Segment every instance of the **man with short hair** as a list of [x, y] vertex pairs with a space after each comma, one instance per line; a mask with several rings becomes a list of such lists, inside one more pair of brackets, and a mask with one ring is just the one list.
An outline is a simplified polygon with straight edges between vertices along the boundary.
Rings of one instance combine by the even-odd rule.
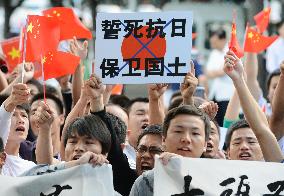
[[[208, 116], [201, 110], [193, 106], [184, 105], [173, 109], [169, 111], [164, 120], [163, 127], [163, 145], [165, 148], [165, 153], [161, 154], [160, 158], [164, 164], [167, 164], [171, 157], [178, 156], [198, 158], [206, 151], [207, 142], [209, 137], [210, 129], [210, 121]], [[151, 170], [142, 174], [135, 182], [131, 190], [130, 196], [153, 196], [154, 172], [155, 171]]]
[[[265, 160], [266, 161], [282, 162], [284, 158], [276, 139], [268, 125], [267, 119], [265, 115], [255, 100], [250, 92], [246, 83], [245, 78], [244, 69], [241, 61], [232, 51], [228, 51], [225, 57], [224, 70], [229, 77], [231, 78], [234, 83], [234, 85], [239, 96], [240, 103], [243, 109], [243, 111], [247, 121], [248, 122], [258, 141]], [[242, 131], [241, 133], [248, 135], [248, 132]], [[281, 88], [277, 88], [276, 92]], [[280, 101], [280, 99], [276, 101]], [[254, 140], [251, 141], [254, 142]]]
[[128, 144], [126, 144], [123, 152], [124, 152], [128, 159], [129, 164], [132, 169], [136, 169], [136, 153], [135, 148], [137, 145], [138, 136], [141, 134], [142, 130], [146, 128], [148, 126], [149, 122], [149, 99], [147, 98], [143, 98], [139, 97], [141, 98], [136, 98], [131, 100], [127, 108], [128, 112], [129, 119], [128, 124], [128, 129], [127, 134], [128, 140]]
[[162, 129], [160, 125], [149, 125], [149, 126], [145, 128], [139, 136], [138, 139], [137, 147], [136, 162], [136, 171], [138, 175], [140, 175], [144, 172], [150, 170], [154, 168], [154, 157], [155, 155], [159, 155], [163, 152], [162, 147]]
[[3, 143], [5, 150], [7, 156], [6, 157], [5, 163], [2, 169], [2, 174], [10, 176], [17, 176], [35, 166], [33, 162], [22, 159], [19, 155], [19, 151], [20, 145], [26, 138], [28, 133], [29, 123], [28, 117], [29, 109], [28, 105], [23, 104], [27, 103], [30, 95], [29, 89], [26, 84], [14, 84], [12, 88], [11, 94], [3, 103], [0, 108], [0, 127], [1, 125], [0, 137], [3, 139]]
[[[52, 94], [46, 93], [45, 98], [47, 103], [54, 114], [54, 120], [51, 125], [51, 133], [53, 150], [53, 154], [56, 158], [60, 160], [60, 135], [61, 127], [64, 123], [65, 118], [64, 113], [64, 107], [62, 102], [59, 98]], [[30, 116], [29, 114], [30, 122], [31, 126], [30, 126], [33, 133], [37, 138], [38, 134], [38, 128], [36, 127], [36, 123], [34, 117], [35, 112], [39, 106], [40, 102], [44, 100], [44, 95], [45, 94], [42, 93], [35, 95], [32, 99], [30, 103], [31, 107]], [[36, 146], [36, 141], [31, 145], [27, 143], [29, 142], [23, 142], [25, 143], [21, 144], [20, 153], [21, 156], [24, 157], [29, 160], [34, 161], [36, 160], [35, 154], [34, 154]]]
[[231, 126], [228, 130], [225, 143], [227, 148], [227, 154], [229, 159], [234, 160], [238, 160], [259, 161], [263, 161], [263, 155], [260, 146], [256, 137], [246, 120], [243, 119], [238, 121], [231, 125]]
[[211, 120], [210, 122], [211, 126], [211, 129], [208, 142], [207, 141], [207, 146], [206, 151], [207, 152], [203, 153], [203, 157], [208, 158], [222, 158], [224, 157], [219, 157], [220, 153], [219, 152], [220, 132], [220, 128], [218, 124], [215, 120]]

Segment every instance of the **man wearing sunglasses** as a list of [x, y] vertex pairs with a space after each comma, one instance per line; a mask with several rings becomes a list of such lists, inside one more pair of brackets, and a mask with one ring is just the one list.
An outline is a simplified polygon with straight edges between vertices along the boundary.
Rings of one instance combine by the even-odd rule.
[[136, 152], [136, 171], [139, 176], [145, 171], [150, 170], [154, 168], [154, 157], [156, 154], [159, 155], [163, 152], [162, 147], [162, 133], [161, 126], [159, 125], [149, 125], [149, 126], [145, 128], [141, 134], [139, 135], [137, 145]]

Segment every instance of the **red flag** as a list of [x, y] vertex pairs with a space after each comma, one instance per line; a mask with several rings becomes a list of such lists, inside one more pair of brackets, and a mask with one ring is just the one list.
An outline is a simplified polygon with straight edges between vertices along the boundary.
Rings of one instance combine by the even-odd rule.
[[49, 52], [44, 56], [43, 57], [41, 63], [43, 64], [44, 68], [44, 80], [50, 79], [51, 78], [55, 78], [69, 74], [73, 74], [74, 73], [76, 68], [79, 64], [80, 60], [80, 58], [69, 53], [67, 53], [59, 51], [51, 51], [53, 52]]
[[50, 17], [54, 17], [60, 20], [60, 40], [72, 39], [75, 35], [76, 38], [85, 38], [90, 39], [92, 38], [92, 34], [90, 30], [83, 25], [82, 23], [71, 8], [61, 7], [56, 7], [43, 11], [43, 15]]
[[270, 14], [271, 10], [270, 6], [269, 8], [265, 8], [264, 10], [260, 12], [256, 15], [255, 14], [254, 19], [256, 23], [258, 29], [260, 33], [263, 33], [266, 29], [269, 23]]
[[26, 61], [34, 62], [35, 61], [40, 61], [42, 56], [48, 52], [48, 51], [52, 51], [57, 50], [58, 45], [59, 43], [60, 33], [59, 24], [57, 20], [43, 16], [29, 15], [28, 17], [26, 31]]
[[270, 37], [264, 36], [259, 33], [250, 27], [248, 27], [246, 31], [245, 39], [244, 50], [246, 52], [258, 53], [264, 50], [272, 44], [278, 37], [279, 36], [274, 36]]
[[2, 49], [5, 56], [5, 60], [7, 64], [8, 70], [8, 72], [12, 72], [16, 66], [20, 63], [21, 52], [19, 46], [20, 40], [20, 36], [12, 38], [2, 41], [1, 44]]
[[233, 21], [232, 26], [231, 34], [231, 38], [229, 44], [229, 50], [233, 51], [238, 58], [240, 58], [244, 56], [244, 54], [243, 50], [239, 45], [236, 33], [236, 25], [235, 21]]

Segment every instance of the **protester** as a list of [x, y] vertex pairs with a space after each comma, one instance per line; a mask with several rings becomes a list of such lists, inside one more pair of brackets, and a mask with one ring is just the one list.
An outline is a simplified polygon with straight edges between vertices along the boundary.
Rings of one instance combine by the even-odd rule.
[[29, 105], [24, 105], [22, 104], [27, 103], [30, 95], [29, 90], [26, 84], [13, 84], [11, 95], [5, 100], [1, 106], [0, 113], [1, 125], [2, 125], [0, 137], [3, 139], [3, 142], [7, 156], [4, 165], [2, 169], [2, 175], [17, 176], [35, 166], [35, 163], [22, 159], [19, 155], [19, 150], [21, 142], [25, 141], [28, 133], [29, 123], [28, 117], [29, 109]]
[[155, 155], [159, 155], [163, 152], [162, 147], [162, 133], [161, 126], [159, 125], [148, 125], [150, 126], [146, 127], [138, 137], [136, 159], [136, 171], [138, 175], [140, 175], [144, 172], [150, 170], [154, 168], [154, 161]]

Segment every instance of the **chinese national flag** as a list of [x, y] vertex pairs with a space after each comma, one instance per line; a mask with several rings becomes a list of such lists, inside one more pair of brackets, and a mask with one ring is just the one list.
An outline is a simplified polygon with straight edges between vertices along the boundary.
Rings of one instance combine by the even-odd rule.
[[60, 40], [72, 39], [75, 35], [76, 38], [85, 38], [90, 39], [92, 38], [92, 34], [90, 30], [83, 25], [82, 23], [71, 8], [61, 7], [56, 7], [43, 11], [43, 15], [45, 16], [52, 17], [59, 19], [60, 23]]
[[16, 66], [20, 63], [21, 52], [20, 51], [19, 45], [20, 41], [20, 37], [13, 37], [15, 38], [8, 39], [1, 42], [1, 44], [2, 50], [5, 56], [5, 60], [7, 64], [8, 70], [8, 72], [12, 72]]
[[239, 58], [243, 57], [244, 55], [243, 49], [240, 47], [238, 41], [236, 33], [236, 24], [234, 21], [232, 24], [231, 38], [229, 44], [229, 50], [233, 51], [235, 55]]
[[40, 62], [42, 56], [48, 52], [48, 51], [52, 51], [57, 50], [58, 45], [60, 40], [60, 33], [59, 22], [56, 20], [52, 18], [44, 17], [46, 16], [29, 15], [28, 17], [26, 31], [26, 56], [25, 60], [29, 62], [39, 61]]
[[269, 23], [270, 14], [271, 10], [271, 8], [265, 8], [264, 10], [260, 12], [256, 15], [255, 14], [254, 19], [256, 23], [258, 29], [260, 33], [263, 33], [266, 29]]
[[274, 36], [270, 37], [264, 36], [259, 33], [250, 27], [248, 27], [246, 32], [245, 39], [244, 51], [247, 52], [258, 53], [264, 50], [274, 42], [278, 37], [279, 36]]
[[51, 51], [53, 52], [49, 52], [44, 56], [43, 57], [41, 63], [44, 67], [44, 80], [50, 79], [51, 78], [55, 78], [69, 74], [73, 74], [74, 73], [76, 68], [79, 64], [80, 60], [80, 58], [69, 53], [67, 53], [59, 51]]

